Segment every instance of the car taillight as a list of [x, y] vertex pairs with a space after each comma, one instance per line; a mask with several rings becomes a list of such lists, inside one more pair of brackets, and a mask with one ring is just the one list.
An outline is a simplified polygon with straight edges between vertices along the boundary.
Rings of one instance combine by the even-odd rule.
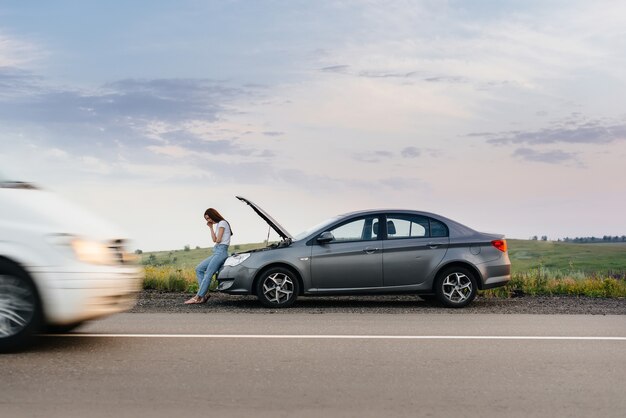
[[493, 246], [497, 249], [503, 252], [506, 252], [507, 250], [507, 244], [506, 240], [493, 240], [492, 242], [491, 240], [492, 247]]

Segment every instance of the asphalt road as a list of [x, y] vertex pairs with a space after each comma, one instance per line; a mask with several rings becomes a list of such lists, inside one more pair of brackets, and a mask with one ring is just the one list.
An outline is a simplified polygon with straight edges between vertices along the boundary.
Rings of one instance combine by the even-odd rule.
[[581, 416], [623, 417], [626, 410], [623, 381], [626, 374], [626, 316], [544, 315], [373, 314], [273, 315], [268, 313], [228, 314], [189, 313], [185, 314], [125, 314], [89, 324], [70, 335], [41, 337], [36, 347], [26, 352], [0, 356], [0, 417], [132, 417], [259, 416], [286, 417], [333, 416], [362, 417], [401, 416], [520, 416]]

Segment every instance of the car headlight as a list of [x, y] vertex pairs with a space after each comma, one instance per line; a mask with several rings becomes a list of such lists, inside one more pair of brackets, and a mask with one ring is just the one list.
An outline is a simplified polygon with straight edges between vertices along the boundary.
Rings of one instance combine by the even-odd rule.
[[240, 264], [248, 258], [250, 257], [250, 253], [241, 253], [243, 254], [238, 254], [228, 257], [224, 263], [224, 266], [234, 267]]
[[116, 264], [112, 253], [108, 246], [101, 242], [81, 239], [75, 239], [71, 241], [71, 246], [77, 258], [83, 262], [93, 264]]
[[60, 234], [49, 236], [48, 239], [53, 244], [70, 249], [75, 258], [82, 262], [92, 264], [108, 265], [117, 264], [113, 253], [107, 244], [99, 241], [82, 238], [66, 234]]

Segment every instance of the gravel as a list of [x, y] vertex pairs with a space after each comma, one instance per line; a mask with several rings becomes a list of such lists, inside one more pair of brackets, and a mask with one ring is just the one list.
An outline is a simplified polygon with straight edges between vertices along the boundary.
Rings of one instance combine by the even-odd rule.
[[502, 298], [485, 298], [479, 297], [467, 307], [462, 309], [451, 309], [442, 307], [433, 302], [424, 301], [413, 295], [379, 296], [304, 297], [299, 298], [293, 307], [286, 309], [269, 309], [262, 307], [254, 296], [233, 296], [220, 293], [212, 293], [208, 303], [199, 305], [183, 305], [184, 301], [193, 295], [182, 293], [171, 293], [155, 291], [142, 291], [139, 296], [137, 304], [131, 312], [138, 313], [179, 313], [218, 312], [238, 314], [255, 313], [280, 314], [300, 313], [319, 314], [329, 313], [388, 314], [423, 313], [435, 314], [440, 313], [451, 314], [577, 314], [600, 315], [626, 315], [626, 298], [614, 298], [616, 299], [567, 296], [526, 296], [506, 299]]

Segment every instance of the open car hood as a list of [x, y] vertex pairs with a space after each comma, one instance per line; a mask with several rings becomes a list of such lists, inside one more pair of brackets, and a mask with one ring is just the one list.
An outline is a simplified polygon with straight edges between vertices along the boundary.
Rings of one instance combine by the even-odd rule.
[[293, 240], [292, 234], [290, 234], [268, 214], [262, 209], [258, 206], [249, 200], [245, 198], [240, 196], [236, 196], [236, 198], [242, 201], [251, 206], [254, 211], [262, 218], [266, 221], [271, 228], [279, 235], [284, 239]]

